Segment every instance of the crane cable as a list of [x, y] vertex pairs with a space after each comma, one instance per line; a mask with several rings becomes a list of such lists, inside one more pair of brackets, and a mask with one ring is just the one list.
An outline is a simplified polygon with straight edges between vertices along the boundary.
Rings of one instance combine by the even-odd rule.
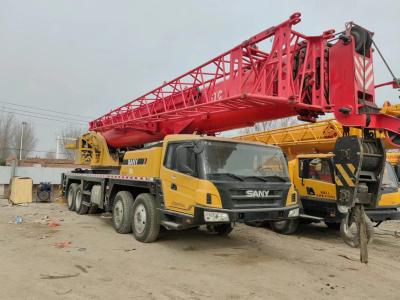
[[384, 63], [386, 67], [390, 73], [394, 81], [399, 83], [400, 85], [400, 77], [396, 77], [394, 74], [394, 73], [387, 62], [377, 45], [373, 39], [372, 38], [372, 43], [377, 51], [379, 55]]

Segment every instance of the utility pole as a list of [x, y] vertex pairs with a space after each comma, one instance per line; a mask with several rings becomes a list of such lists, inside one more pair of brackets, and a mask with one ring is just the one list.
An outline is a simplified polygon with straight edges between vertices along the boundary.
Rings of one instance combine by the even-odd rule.
[[20, 160], [22, 160], [22, 156], [23, 140], [24, 132], [24, 128], [27, 123], [26, 122], [22, 122], [21, 135], [20, 144], [19, 159]]
[[57, 136], [56, 143], [56, 159], [59, 159], [60, 157], [60, 143], [61, 137], [59, 136]]

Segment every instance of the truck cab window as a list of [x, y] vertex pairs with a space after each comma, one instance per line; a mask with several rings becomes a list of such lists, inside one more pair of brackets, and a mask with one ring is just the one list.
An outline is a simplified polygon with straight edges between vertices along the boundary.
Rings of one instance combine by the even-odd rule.
[[164, 162], [165, 167], [178, 172], [197, 177], [197, 168], [196, 155], [193, 150], [193, 148], [190, 144], [186, 143], [173, 143], [168, 145], [166, 155]]
[[332, 172], [331, 166], [328, 159], [313, 158], [315, 159], [302, 159], [300, 162], [300, 176], [305, 179], [311, 179], [318, 180], [329, 183], [333, 183]]
[[180, 144], [174, 143], [171, 144], [170, 143], [167, 147], [166, 153], [164, 161], [164, 166], [169, 169], [173, 169], [173, 165], [175, 164], [174, 158], [176, 157], [174, 155], [176, 147]]

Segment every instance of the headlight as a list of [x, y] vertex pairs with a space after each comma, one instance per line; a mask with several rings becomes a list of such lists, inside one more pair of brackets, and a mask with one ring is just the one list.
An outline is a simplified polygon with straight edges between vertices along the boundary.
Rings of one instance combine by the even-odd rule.
[[206, 222], [229, 222], [229, 216], [227, 213], [217, 212], [208, 211], [204, 211], [204, 218]]
[[297, 209], [293, 209], [289, 211], [288, 217], [298, 217], [299, 215], [299, 208], [295, 208]]
[[400, 207], [397, 207], [397, 211], [400, 212]]

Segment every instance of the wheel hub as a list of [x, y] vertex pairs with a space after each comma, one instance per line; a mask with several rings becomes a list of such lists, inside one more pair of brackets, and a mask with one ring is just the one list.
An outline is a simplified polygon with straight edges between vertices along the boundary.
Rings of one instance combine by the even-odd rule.
[[73, 199], [73, 194], [72, 190], [69, 190], [69, 191], [67, 199], [68, 203], [68, 207], [72, 208], [70, 207], [72, 207]]
[[80, 210], [79, 209], [81, 205], [81, 192], [79, 189], [76, 194], [76, 210]]
[[144, 206], [145, 205], [139, 204], [136, 208], [134, 214], [134, 227], [135, 231], [139, 233], [143, 233], [146, 227], [146, 210]]
[[114, 209], [114, 213], [113, 211], [114, 217], [114, 222], [119, 226], [121, 224], [123, 216], [123, 206], [120, 200], [115, 204]]

